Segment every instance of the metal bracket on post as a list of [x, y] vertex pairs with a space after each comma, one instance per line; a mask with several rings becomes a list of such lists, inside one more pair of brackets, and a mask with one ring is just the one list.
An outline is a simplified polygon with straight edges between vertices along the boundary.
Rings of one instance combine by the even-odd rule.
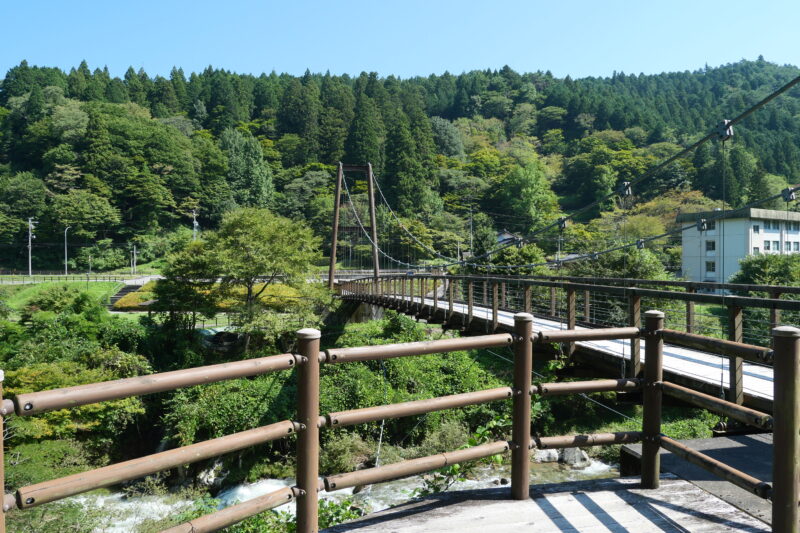
[[783, 189], [781, 193], [783, 201], [788, 203], [789, 202], [796, 200], [796, 196], [795, 189], [791, 188], [785, 188], [787, 189]]
[[624, 197], [628, 197], [632, 196], [632, 191], [631, 182], [627, 181], [623, 181], [620, 186], [617, 192], [620, 196]]
[[708, 227], [707, 220], [704, 218], [700, 218], [697, 223], [697, 230], [701, 232], [707, 231]]

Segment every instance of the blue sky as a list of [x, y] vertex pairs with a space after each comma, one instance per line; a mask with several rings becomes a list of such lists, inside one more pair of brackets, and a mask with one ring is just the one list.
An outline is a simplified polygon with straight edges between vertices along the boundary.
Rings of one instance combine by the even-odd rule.
[[107, 65], [114, 75], [122, 75], [128, 66], [143, 67], [150, 75], [167, 74], [173, 65], [182, 66], [187, 73], [211, 65], [239, 72], [259, 73], [274, 70], [298, 75], [305, 71], [357, 74], [367, 70], [404, 77], [510, 66], [519, 72], [549, 70], [558, 76], [608, 76], [615, 70], [630, 73], [692, 70], [762, 56], [772, 63], [800, 65], [800, 48], [796, 41], [796, 25], [800, 17], [800, 0], [714, 2], [674, 0], [668, 2], [607, 0], [543, 1], [503, 0], [472, 2], [468, 0], [341, 1], [169, 0], [114, 1], [6, 0], [0, 34], [0, 76], [24, 58], [32, 64], [70, 68], [86, 58], [91, 68]]

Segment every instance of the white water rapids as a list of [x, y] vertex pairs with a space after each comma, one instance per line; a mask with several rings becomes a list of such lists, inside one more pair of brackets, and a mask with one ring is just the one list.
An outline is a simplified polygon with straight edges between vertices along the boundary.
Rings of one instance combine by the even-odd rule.
[[[128, 533], [135, 532], [139, 523], [146, 519], [159, 519], [178, 514], [192, 506], [194, 501], [173, 496], [153, 496], [127, 497], [122, 493], [103, 494], [99, 493], [76, 496], [68, 501], [77, 502], [87, 508], [98, 509], [115, 518], [96, 531], [107, 533]], [[423, 475], [375, 485], [365, 488], [354, 496], [352, 488], [330, 493], [322, 492], [319, 497], [339, 500], [350, 496], [373, 512], [409, 501], [414, 490], [423, 487]], [[531, 484], [538, 484], [618, 476], [616, 469], [603, 463], [593, 460], [586, 468], [574, 468], [558, 463], [531, 464]], [[220, 502], [220, 508], [251, 499], [294, 484], [294, 478], [281, 479], [267, 479], [252, 483], [239, 484], [221, 491], [216, 497]], [[449, 491], [497, 487], [503, 478], [507, 479], [511, 476], [508, 467], [487, 467], [479, 468], [472, 479], [454, 484]], [[296, 505], [292, 502], [277, 509], [294, 514]]]

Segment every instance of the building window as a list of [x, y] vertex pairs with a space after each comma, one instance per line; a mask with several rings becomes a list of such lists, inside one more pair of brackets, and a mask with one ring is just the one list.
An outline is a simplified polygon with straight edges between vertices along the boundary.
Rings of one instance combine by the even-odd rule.
[[756, 225], [753, 225], [753, 232], [757, 234], [760, 233], [760, 226], [758, 224], [754, 224]]
[[706, 225], [707, 232], [708, 231], [712, 231], [716, 229], [716, 221], [714, 220], [712, 221], [708, 221]]
[[712, 240], [707, 240], [706, 243], [706, 251], [715, 251], [716, 249], [716, 242]]
[[714, 261], [706, 261], [705, 266], [706, 264], [706, 272], [710, 272], [712, 273], [716, 271], [716, 265]]
[[779, 251], [781, 250], [779, 241], [773, 241], [773, 251]]
[[791, 246], [791, 242], [787, 241], [786, 240], [784, 250], [788, 252], [792, 250]]
[[791, 223], [792, 231], [800, 231], [800, 223], [799, 221], [795, 221]]
[[760, 254], [760, 250], [759, 247], [754, 247], [753, 249], [753, 253], [754, 255], [758, 255]]
[[771, 250], [770, 245], [770, 241], [764, 241], [764, 249], [765, 251], [769, 251]]
[[798, 252], [800, 252], [800, 242], [797, 242], [797, 241], [793, 243], [793, 251]]

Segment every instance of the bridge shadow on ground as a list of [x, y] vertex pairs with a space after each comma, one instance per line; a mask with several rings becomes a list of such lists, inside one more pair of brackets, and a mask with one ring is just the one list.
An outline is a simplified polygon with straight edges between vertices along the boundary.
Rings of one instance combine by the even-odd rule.
[[663, 477], [661, 489], [639, 490], [639, 478], [608, 479], [550, 484], [532, 486], [529, 501], [512, 501], [508, 488], [461, 491], [439, 494], [377, 513], [349, 523], [326, 529], [328, 533], [382, 533], [401, 532], [406, 533], [439, 532], [490, 533], [512, 531], [534, 531], [538, 533], [611, 532], [615, 533], [732, 532], [750, 533], [771, 531], [767, 525], [687, 482], [668, 475]]

